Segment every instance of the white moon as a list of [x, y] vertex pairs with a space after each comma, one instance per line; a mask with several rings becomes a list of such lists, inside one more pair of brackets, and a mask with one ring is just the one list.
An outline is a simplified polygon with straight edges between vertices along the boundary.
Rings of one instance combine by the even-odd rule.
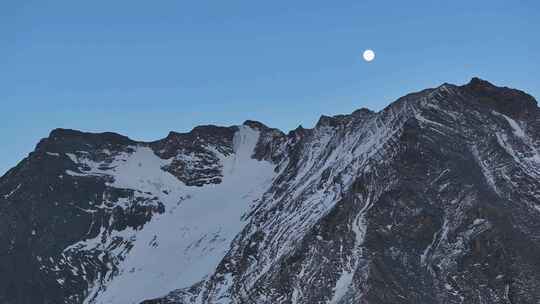
[[374, 50], [368, 49], [363, 52], [363, 57], [365, 61], [369, 62], [373, 60], [374, 60], [375, 56], [375, 52], [373, 51]]

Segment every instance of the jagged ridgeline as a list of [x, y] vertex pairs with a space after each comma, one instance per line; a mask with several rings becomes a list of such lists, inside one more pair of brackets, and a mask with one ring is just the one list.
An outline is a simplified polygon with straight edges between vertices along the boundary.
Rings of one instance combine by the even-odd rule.
[[71, 303], [103, 304], [146, 303], [330, 304], [461, 303], [540, 304], [540, 113], [535, 99], [526, 93], [475, 79], [463, 86], [447, 84], [402, 97], [378, 113], [362, 108], [349, 115], [323, 116], [313, 129], [297, 128], [287, 134], [254, 121], [231, 127], [200, 126], [187, 133], [170, 133], [166, 138], [153, 142], [138, 142], [114, 133], [95, 134], [63, 129], [53, 130], [48, 138], [41, 140], [34, 151], [0, 179], [0, 304]]

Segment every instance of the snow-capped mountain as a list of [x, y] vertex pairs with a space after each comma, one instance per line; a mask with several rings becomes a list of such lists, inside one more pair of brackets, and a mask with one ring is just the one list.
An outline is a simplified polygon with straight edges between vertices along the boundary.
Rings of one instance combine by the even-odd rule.
[[297, 128], [287, 134], [254, 121], [231, 127], [200, 126], [187, 133], [170, 133], [166, 138], [153, 142], [138, 142], [114, 133], [95, 134], [63, 129], [53, 130], [30, 155], [0, 178], [0, 303], [85, 303], [89, 304], [172, 303], [194, 304], [347, 303], [540, 303], [540, 112], [535, 99], [522, 91], [500, 87], [476, 78], [464, 86], [446, 84], [402, 97], [378, 113], [363, 108], [348, 115], [322, 116], [314, 129]]

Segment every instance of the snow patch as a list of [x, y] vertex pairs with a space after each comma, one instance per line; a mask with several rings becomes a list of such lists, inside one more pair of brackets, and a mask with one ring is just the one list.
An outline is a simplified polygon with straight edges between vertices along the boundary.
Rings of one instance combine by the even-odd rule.
[[514, 120], [506, 115], [498, 113], [500, 115], [505, 118], [507, 122], [508, 122], [512, 129], [514, 134], [515, 135], [520, 138], [525, 138], [526, 136], [525, 132], [522, 129], [518, 123]]
[[483, 223], [487, 220], [480, 218], [478, 218], [473, 221], [473, 225], [478, 225]]
[[336, 284], [334, 288], [334, 294], [332, 298], [329, 303], [330, 304], [338, 304], [341, 299], [345, 296], [352, 282], [354, 273], [350, 271], [343, 271], [341, 275], [337, 281]]

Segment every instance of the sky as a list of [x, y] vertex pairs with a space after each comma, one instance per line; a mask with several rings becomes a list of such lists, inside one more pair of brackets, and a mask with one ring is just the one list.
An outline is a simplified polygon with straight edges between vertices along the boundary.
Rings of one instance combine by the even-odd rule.
[[[402, 95], [446, 82], [464, 85], [475, 75], [497, 84], [521, 89], [540, 98], [540, 0], [491, 1], [383, 1], [328, 1], [308, 0], [288, 1], [183, 1], [179, 0], [145, 1], [50, 1], [8, 0], [0, 3], [0, 175], [15, 165], [35, 148], [37, 142], [55, 128], [70, 128], [93, 132], [114, 131], [135, 139], [149, 141], [165, 137], [170, 130], [185, 132], [200, 124], [237, 125], [250, 118], [287, 131], [299, 126], [312, 127], [320, 116], [349, 113], [363, 106], [378, 111]], [[368, 63], [360, 57], [366, 48], [376, 51], [376, 59]]]

